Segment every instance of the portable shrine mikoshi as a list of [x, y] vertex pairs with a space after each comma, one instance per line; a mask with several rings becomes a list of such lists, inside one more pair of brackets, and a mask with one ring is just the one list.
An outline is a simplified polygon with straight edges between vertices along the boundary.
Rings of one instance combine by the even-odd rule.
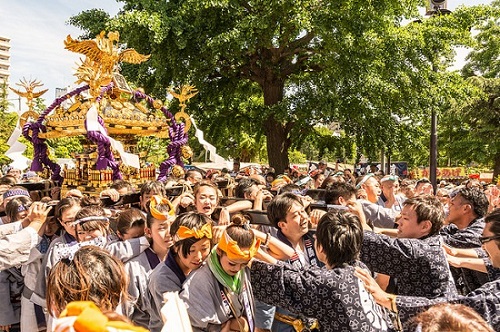
[[[161, 100], [156, 100], [146, 94], [143, 89], [132, 90], [118, 69], [118, 64], [122, 62], [138, 64], [147, 60], [149, 56], [140, 54], [133, 49], [120, 50], [118, 44], [119, 36], [117, 32], [102, 33], [93, 40], [74, 40], [69, 35], [65, 41], [65, 49], [87, 56], [78, 67], [75, 75], [78, 79], [76, 83], [83, 85], [58, 98], [39, 115], [31, 109], [21, 116], [24, 136], [34, 145], [34, 157], [30, 170], [40, 172], [45, 168], [50, 170], [52, 180], [58, 185], [75, 186], [86, 191], [98, 191], [113, 181], [119, 179], [127, 179], [133, 183], [156, 179], [164, 181], [171, 172], [177, 173], [182, 172], [183, 158], [188, 159], [193, 154], [187, 144], [187, 132], [191, 124], [188, 116], [185, 112], [186, 101], [198, 93], [192, 86], [182, 86], [177, 93], [174, 89], [169, 91], [180, 103], [181, 111], [174, 115], [169, 112]], [[74, 155], [76, 169], [64, 169], [64, 178], [61, 172], [61, 167], [49, 158], [46, 140], [72, 136], [80, 136], [87, 141], [84, 153]], [[168, 157], [160, 164], [158, 178], [154, 165], [145, 166], [140, 160], [136, 148], [139, 136], [152, 136], [171, 139], [167, 148]]]

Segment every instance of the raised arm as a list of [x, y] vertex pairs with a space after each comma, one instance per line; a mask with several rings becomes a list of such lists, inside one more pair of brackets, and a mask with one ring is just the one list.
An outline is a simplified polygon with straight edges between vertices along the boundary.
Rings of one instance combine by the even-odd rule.
[[267, 249], [267, 253], [276, 259], [281, 260], [287, 260], [294, 255], [294, 250], [289, 246], [284, 243], [278, 239], [267, 233], [262, 232], [256, 229], [252, 229], [256, 237], [261, 240], [261, 242]]

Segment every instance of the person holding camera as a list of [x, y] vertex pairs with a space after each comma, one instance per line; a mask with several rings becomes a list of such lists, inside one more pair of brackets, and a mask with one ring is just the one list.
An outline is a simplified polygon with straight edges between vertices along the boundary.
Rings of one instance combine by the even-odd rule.
[[39, 234], [43, 231], [42, 227], [46, 220], [51, 207], [39, 202], [34, 202], [29, 208], [28, 215], [25, 219], [0, 226], [0, 270], [4, 270], [9, 268], [26, 262], [29, 256], [31, 249], [38, 245], [40, 239]]

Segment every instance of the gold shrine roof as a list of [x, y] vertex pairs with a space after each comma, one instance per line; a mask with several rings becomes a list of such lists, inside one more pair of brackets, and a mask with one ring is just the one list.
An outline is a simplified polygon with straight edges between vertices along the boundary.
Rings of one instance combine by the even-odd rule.
[[[112, 100], [109, 98], [103, 98], [99, 103], [99, 107], [98, 111], [104, 122], [104, 126], [110, 136], [123, 135], [130, 135], [168, 137], [168, 132], [170, 119], [166, 118], [159, 110], [146, 108], [144, 101], [140, 103], [133, 103], [129, 101], [124, 101]], [[92, 105], [92, 100], [74, 102], [67, 110], [60, 106], [56, 109], [54, 113], [46, 117], [45, 124], [47, 131], [38, 135], [42, 138], [55, 138], [82, 135], [86, 135], [85, 123], [86, 115], [88, 110]]]

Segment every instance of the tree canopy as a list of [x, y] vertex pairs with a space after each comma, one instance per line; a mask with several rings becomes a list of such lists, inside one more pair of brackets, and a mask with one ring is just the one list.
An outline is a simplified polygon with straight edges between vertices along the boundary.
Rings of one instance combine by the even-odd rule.
[[106, 18], [106, 14], [98, 10], [82, 13], [69, 21], [84, 29], [88, 37], [97, 35], [102, 29], [119, 31], [121, 41], [143, 53], [151, 54], [151, 60], [140, 66], [123, 65], [122, 73], [138, 85], [160, 98], [166, 97], [166, 87], [186, 83], [196, 85], [200, 92], [189, 107], [198, 124], [223, 155], [235, 157], [234, 143], [247, 140], [249, 135], [258, 143], [266, 136], [269, 164], [279, 171], [288, 166], [288, 151], [290, 147], [298, 148], [309, 137], [318, 135], [317, 125], [339, 122], [346, 137], [366, 155], [376, 155], [381, 148], [391, 151], [402, 151], [417, 144], [428, 121], [431, 109], [445, 109], [463, 95], [465, 83], [458, 74], [444, 71], [453, 57], [453, 47], [457, 45], [473, 45], [470, 28], [482, 22], [491, 14], [487, 6], [460, 8], [450, 15], [437, 15], [430, 19], [419, 18], [417, 8], [422, 2], [415, 0], [393, 1], [386, 0], [372, 1], [343, 0], [326, 2], [314, 0], [248, 1], [221, 0], [201, 1], [191, 0], [175, 1], [125, 0], [123, 10], [115, 17]]
[[499, 32], [500, 22], [498, 13], [500, 9], [500, 1], [494, 1], [491, 8], [491, 15], [475, 27], [477, 33], [474, 39], [473, 49], [467, 57], [467, 63], [462, 70], [463, 75], [474, 89], [469, 95], [467, 102], [454, 106], [445, 118], [448, 122], [444, 133], [449, 139], [448, 148], [452, 157], [469, 162], [476, 162], [488, 165], [493, 165], [493, 178], [497, 179], [500, 174], [500, 124], [500, 36]]

